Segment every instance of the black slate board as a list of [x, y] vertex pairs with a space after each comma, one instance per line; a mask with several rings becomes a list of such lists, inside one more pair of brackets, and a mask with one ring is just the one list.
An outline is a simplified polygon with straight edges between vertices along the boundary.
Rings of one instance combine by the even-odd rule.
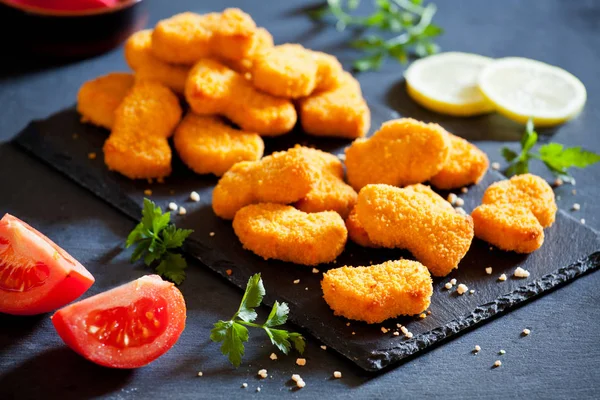
[[[102, 160], [102, 146], [107, 134], [105, 130], [80, 123], [75, 109], [68, 109], [45, 120], [32, 122], [15, 140], [18, 145], [71, 178], [123, 212], [134, 220], [138, 219], [145, 188], [153, 191], [151, 198], [165, 209], [170, 200], [187, 208], [187, 215], [173, 217], [178, 226], [196, 229], [185, 251], [242, 289], [252, 273], [261, 272], [268, 292], [265, 302], [270, 305], [275, 299], [288, 302], [291, 310], [290, 320], [364, 369], [370, 371], [381, 370], [437, 343], [600, 266], [600, 253], [590, 254], [600, 249], [600, 240], [594, 232], [562, 212], [558, 213], [556, 223], [546, 231], [546, 240], [541, 249], [528, 256], [499, 251], [476, 239], [457, 270], [444, 279], [434, 279], [434, 293], [430, 309], [433, 313], [423, 320], [407, 317], [375, 325], [364, 324], [335, 317], [321, 296], [320, 281], [321, 274], [312, 274], [312, 268], [275, 261], [265, 261], [242, 248], [231, 227], [231, 223], [215, 217], [210, 206], [211, 191], [218, 178], [193, 174], [178, 160], [174, 159], [174, 173], [163, 184], [129, 180], [107, 170]], [[368, 265], [411, 255], [399, 250], [381, 250], [365, 249], [350, 243], [336, 263], [318, 267], [321, 271], [341, 265]], [[313, 138], [298, 132], [266, 141], [266, 153], [290, 147], [298, 142], [340, 154], [350, 141]], [[469, 212], [480, 202], [484, 189], [503, 176], [490, 170], [483, 181], [461, 197], [465, 200], [465, 209]], [[455, 291], [444, 290], [444, 283], [453, 278], [475, 290], [475, 294], [456, 295]], [[381, 332], [381, 327], [394, 328], [398, 322], [406, 326], [415, 336], [410, 340]], [[398, 116], [393, 111], [373, 109], [373, 127], [378, 127], [382, 122]], [[512, 279], [512, 273], [518, 265], [532, 272], [528, 279]], [[189, 193], [193, 190], [200, 192], [201, 202], [189, 202]], [[504, 272], [510, 278], [502, 283], [496, 279]], [[97, 152], [98, 158], [90, 161], [87, 154]], [[485, 273], [485, 267], [493, 267], [492, 276]], [[230, 277], [226, 273], [227, 268], [233, 271]], [[293, 284], [294, 279], [300, 279], [300, 284]]]

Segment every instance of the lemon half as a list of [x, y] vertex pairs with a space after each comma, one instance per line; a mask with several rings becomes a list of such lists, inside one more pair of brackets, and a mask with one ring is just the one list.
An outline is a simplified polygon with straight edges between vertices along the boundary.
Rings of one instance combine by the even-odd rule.
[[478, 78], [482, 70], [493, 62], [493, 59], [475, 54], [456, 52], [447, 52], [427, 57], [413, 62], [405, 73], [408, 94], [418, 103], [424, 107], [439, 113], [457, 116], [470, 116], [488, 113], [495, 110], [494, 106], [487, 101], [478, 88]]
[[498, 112], [517, 122], [525, 123], [531, 116], [536, 126], [550, 126], [562, 123], [576, 116], [582, 109], [586, 101], [586, 89], [582, 82], [572, 74], [560, 68], [534, 60], [523, 58], [503, 58], [495, 61], [488, 65], [481, 73], [479, 77], [479, 87], [486, 98], [495, 105]]

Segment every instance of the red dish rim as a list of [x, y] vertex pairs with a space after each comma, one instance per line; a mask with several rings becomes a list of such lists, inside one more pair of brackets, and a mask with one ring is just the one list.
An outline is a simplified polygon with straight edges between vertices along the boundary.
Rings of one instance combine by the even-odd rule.
[[0, 0], [0, 4], [1, 4], [14, 9], [23, 11], [31, 14], [43, 16], [64, 17], [75, 17], [97, 15], [112, 13], [132, 6], [144, 0], [124, 0], [114, 7], [106, 7], [88, 10], [72, 11], [50, 10], [38, 7], [17, 4], [9, 0]]

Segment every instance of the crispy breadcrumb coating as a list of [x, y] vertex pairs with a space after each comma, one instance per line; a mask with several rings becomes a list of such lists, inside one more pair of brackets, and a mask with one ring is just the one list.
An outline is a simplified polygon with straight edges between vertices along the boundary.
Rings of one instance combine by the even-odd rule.
[[155, 80], [167, 86], [177, 93], [182, 94], [184, 90], [185, 84], [190, 68], [185, 66], [170, 64], [155, 57], [152, 51], [152, 30], [144, 30], [133, 33], [126, 42], [124, 50], [125, 58], [130, 68], [135, 71], [136, 79]]
[[439, 172], [430, 179], [430, 183], [434, 186], [440, 189], [452, 189], [479, 183], [485, 174], [489, 165], [489, 161], [487, 155], [473, 144], [464, 139], [449, 133], [450, 143], [450, 151], [448, 159]]
[[476, 208], [472, 214], [475, 226], [475, 233], [477, 237], [490, 243], [503, 250], [521, 253], [530, 253], [540, 248], [544, 240], [543, 228], [551, 226], [554, 222], [557, 209], [553, 190], [547, 182], [538, 176], [530, 174], [523, 174], [490, 185], [484, 194], [481, 205]]
[[440, 126], [432, 123], [428, 124], [408, 118], [403, 118], [385, 122], [380, 129], [371, 138], [356, 140], [346, 151], [346, 162], [348, 181], [357, 190], [370, 183], [380, 183], [398, 186], [404, 186], [426, 181], [439, 172], [447, 161], [450, 149], [450, 140], [447, 132]]
[[257, 161], [263, 156], [264, 144], [262, 139], [258, 134], [238, 130], [233, 128], [218, 117], [210, 116], [199, 116], [188, 112], [177, 128], [174, 135], [174, 145], [180, 157], [184, 163], [198, 174], [214, 174], [220, 177], [235, 164], [242, 161]]
[[356, 208], [358, 219], [373, 243], [382, 247], [407, 249], [436, 276], [445, 276], [456, 268], [470, 247], [474, 233], [472, 217], [460, 215], [442, 198], [429, 188], [420, 184], [404, 189], [382, 184], [371, 184], [364, 187], [359, 193]]
[[370, 127], [370, 111], [366, 102], [362, 96], [359, 83], [347, 71], [338, 76], [337, 84], [325, 90], [316, 92], [305, 98], [299, 99], [298, 104], [301, 124], [306, 133], [316, 136], [326, 136], [350, 138], [364, 137]]
[[214, 57], [220, 62], [249, 79], [251, 78], [251, 69], [258, 54], [274, 46], [274, 41], [272, 36], [265, 28], [261, 27], [257, 29], [255, 36], [255, 45], [253, 51], [249, 55], [242, 59], [237, 60], [233, 60], [220, 57]]
[[315, 91], [323, 91], [331, 89], [343, 83], [343, 79], [347, 78], [344, 74], [342, 66], [335, 56], [323, 52], [313, 51], [311, 52], [317, 64], [317, 77]]
[[376, 248], [380, 247], [375, 244], [370, 240], [368, 235], [366, 231], [358, 219], [356, 208], [355, 206], [351, 211], [345, 222], [350, 240], [359, 245], [365, 247]]
[[333, 261], [343, 251], [347, 238], [347, 232], [342, 218], [335, 212], [328, 211], [316, 213], [306, 213], [291, 206], [269, 203], [263, 203], [245, 206], [237, 212], [233, 221], [233, 227], [236, 234], [245, 248], [266, 259], [274, 259], [312, 266]]
[[355, 204], [357, 195], [353, 188], [345, 183], [343, 179], [344, 175], [343, 166], [340, 160], [332, 154], [318, 150], [304, 147], [299, 147], [310, 159], [313, 166], [321, 171], [321, 175], [311, 191], [302, 199], [295, 204], [296, 208], [306, 212], [335, 211], [339, 213], [342, 218], [346, 218]]
[[399, 260], [385, 262], [378, 265], [359, 267], [343, 267], [329, 270], [323, 276], [322, 286], [324, 299], [334, 312], [335, 315], [339, 315], [350, 319], [364, 321], [368, 323], [378, 323], [402, 315], [414, 315], [420, 313], [428, 308], [433, 291], [432, 281], [429, 271], [419, 262], [407, 260]]
[[103, 146], [105, 162], [110, 170], [114, 170], [132, 179], [165, 177], [171, 173], [171, 149], [167, 140], [171, 136], [181, 117], [182, 111], [177, 96], [162, 84], [152, 81], [138, 81], [124, 99], [115, 112], [115, 122], [110, 135]]
[[220, 13], [212, 13], [201, 15], [189, 12], [182, 13], [160, 21], [154, 29], [152, 37], [152, 49], [155, 55], [162, 60], [171, 63], [189, 65], [193, 64], [202, 58], [211, 57], [225, 58], [236, 60], [243, 59], [252, 53], [258, 41], [256, 37], [257, 26], [249, 15], [236, 8], [229, 8]]
[[113, 128], [115, 116], [115, 111], [130, 90], [134, 83], [134, 78], [132, 74], [128, 73], [111, 73], [84, 83], [79, 90], [77, 101], [77, 111], [82, 115], [81, 122], [88, 122], [109, 129]]
[[275, 97], [259, 91], [253, 87], [251, 83], [240, 74], [215, 60], [205, 59], [198, 62], [192, 69], [186, 82], [185, 95], [188, 102], [194, 112], [201, 115], [220, 114], [225, 116], [246, 131], [256, 132], [264, 136], [275, 136], [289, 132], [295, 125], [297, 118], [294, 106], [289, 100]]
[[216, 215], [225, 219], [232, 219], [238, 210], [247, 205], [255, 203], [273, 203], [288, 204], [293, 203], [305, 197], [313, 188], [320, 176], [320, 170], [313, 166], [313, 161], [301, 147], [296, 147], [284, 152], [276, 152], [255, 162], [241, 162], [236, 164], [224, 174], [213, 190], [212, 206]]

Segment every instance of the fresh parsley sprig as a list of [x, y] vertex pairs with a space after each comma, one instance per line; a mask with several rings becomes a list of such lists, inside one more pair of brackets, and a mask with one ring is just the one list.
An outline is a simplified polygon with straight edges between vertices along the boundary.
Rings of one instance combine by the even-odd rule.
[[322, 7], [311, 12], [311, 16], [316, 19], [322, 19], [331, 14], [336, 20], [336, 27], [339, 31], [348, 28], [372, 29], [392, 33], [392, 37], [375, 34], [371, 34], [352, 42], [350, 46], [365, 51], [366, 55], [353, 63], [353, 67], [360, 72], [379, 68], [386, 57], [392, 57], [405, 64], [410, 56], [422, 57], [439, 52], [439, 46], [432, 40], [443, 33], [443, 29], [431, 22], [438, 8], [432, 3], [423, 6], [422, 0], [374, 0], [376, 10], [368, 16], [357, 16], [350, 14], [360, 5], [360, 0], [327, 0], [327, 4]]
[[501, 148], [502, 155], [509, 164], [508, 168], [504, 171], [508, 177], [529, 172], [529, 160], [534, 159], [542, 161], [551, 172], [558, 178], [560, 178], [565, 182], [575, 183], [574, 178], [569, 174], [568, 169], [572, 167], [583, 168], [596, 163], [600, 161], [600, 155], [589, 151], [583, 150], [579, 147], [565, 148], [562, 144], [554, 143], [550, 143], [540, 146], [537, 153], [532, 150], [538, 139], [538, 135], [534, 128], [534, 122], [530, 119], [527, 123], [526, 128], [520, 141], [522, 151], [518, 154], [507, 147]]
[[262, 324], [254, 323], [258, 315], [254, 309], [260, 305], [265, 294], [265, 289], [260, 274], [254, 274], [249, 280], [239, 308], [230, 320], [226, 321], [220, 320], [214, 324], [210, 337], [213, 342], [222, 342], [221, 349], [222, 354], [228, 356], [229, 361], [236, 367], [240, 365], [245, 351], [244, 342], [248, 342], [249, 332], [245, 326], [263, 329], [273, 344], [284, 354], [288, 354], [292, 347], [302, 354], [305, 347], [305, 341], [301, 334], [274, 328], [284, 324], [287, 320], [289, 309], [286, 303], [280, 303], [276, 301], [266, 321]]
[[171, 251], [180, 248], [186, 239], [193, 231], [188, 229], [178, 229], [174, 224], [170, 223], [170, 212], [163, 213], [161, 208], [145, 197], [141, 222], [129, 233], [126, 243], [126, 248], [135, 245], [136, 247], [131, 257], [131, 262], [135, 262], [143, 257], [145, 264], [149, 266], [158, 262], [155, 270], [157, 274], [178, 284], [186, 278], [185, 269], [188, 265], [182, 255]]

